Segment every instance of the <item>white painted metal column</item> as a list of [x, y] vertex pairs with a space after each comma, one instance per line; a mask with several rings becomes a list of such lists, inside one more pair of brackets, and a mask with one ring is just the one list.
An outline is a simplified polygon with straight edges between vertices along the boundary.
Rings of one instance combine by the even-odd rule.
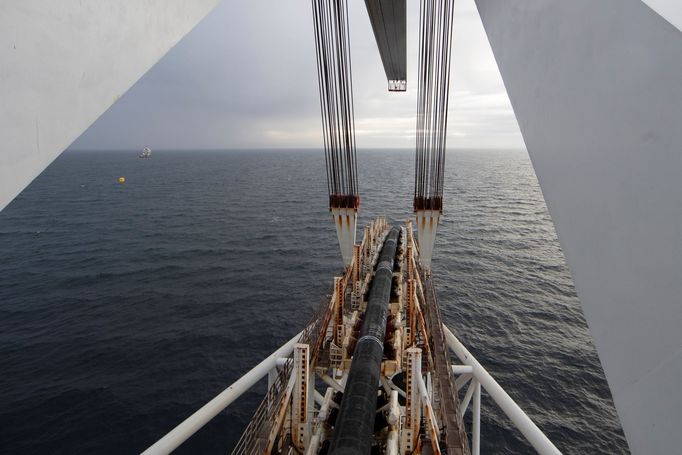
[[553, 0], [531, 1], [475, 0], [540, 185], [596, 346], [632, 455], [666, 455], [680, 452], [682, 445], [682, 329], [682, 240], [682, 213], [680, 202], [682, 179], [682, 3], [678, 0]]
[[362, 259], [363, 261], [362, 246], [359, 244], [355, 244], [353, 251], [353, 259], [351, 299], [351, 310], [355, 310], [359, 308], [359, 302], [363, 275], [362, 274]]
[[294, 367], [295, 383], [293, 395], [291, 435], [293, 444], [301, 451], [304, 451], [310, 437], [309, 412], [309, 401], [310, 383], [309, 370], [310, 352], [309, 345], [297, 343], [294, 348]]
[[334, 296], [335, 300], [334, 305], [334, 311], [335, 315], [334, 322], [334, 343], [340, 348], [343, 344], [344, 332], [343, 309], [345, 301], [345, 288], [344, 277], [334, 277]]
[[430, 397], [423, 379], [420, 375], [414, 379], [417, 383], [419, 390], [420, 400], [423, 406], [425, 417], [426, 415], [426, 428], [428, 429], [431, 446], [434, 454], [441, 454], [439, 443], [440, 435], [440, 428], [434, 411], [430, 401]]
[[416, 439], [419, 429], [419, 424], [421, 417], [421, 403], [419, 389], [419, 383], [421, 379], [421, 349], [413, 347], [406, 350], [405, 375], [405, 390], [406, 396], [405, 417], [405, 421], [401, 438], [401, 453], [404, 454], [412, 453], [415, 448]]
[[331, 208], [332, 217], [337, 231], [337, 235], [344, 263], [346, 267], [350, 266], [352, 261], [356, 236], [357, 216], [357, 209], [341, 208]]
[[43, 0], [1, 0], [0, 8], [0, 100], [0, 211], [150, 68], [206, 15], [219, 0], [100, 0], [93, 2], [74, 0], [47, 1]]
[[406, 289], [406, 304], [405, 308], [406, 312], [405, 339], [405, 343], [407, 347], [412, 346], [416, 337], [417, 311], [417, 290], [416, 280], [412, 279], [408, 279]]
[[476, 385], [480, 383], [474, 378], [469, 385], [464, 397], [460, 404], [460, 412], [462, 416], [465, 414], [471, 399], [476, 389]]
[[474, 389], [473, 415], [472, 430], [472, 455], [480, 455], [480, 428], [481, 406], [481, 387], [480, 382], [476, 381], [471, 384]]
[[416, 223], [418, 231], [419, 246], [420, 252], [419, 258], [420, 263], [427, 273], [430, 271], [432, 257], [436, 234], [440, 216], [440, 210], [420, 210], [416, 212]]

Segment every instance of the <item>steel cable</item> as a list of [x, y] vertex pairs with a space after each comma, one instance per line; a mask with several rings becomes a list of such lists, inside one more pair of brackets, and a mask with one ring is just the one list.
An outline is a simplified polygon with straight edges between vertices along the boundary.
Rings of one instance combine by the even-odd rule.
[[442, 210], [442, 205], [449, 98], [449, 84], [450, 78], [452, 29], [454, 9], [454, 0], [422, 0], [420, 7], [419, 52], [419, 67], [417, 109], [414, 210]]
[[357, 176], [357, 168], [351, 60], [350, 55], [350, 41], [348, 19], [348, 6], [346, 0], [312, 0], [313, 19], [315, 36], [317, 69], [325, 155], [325, 161], [330, 208], [357, 208], [359, 204]]

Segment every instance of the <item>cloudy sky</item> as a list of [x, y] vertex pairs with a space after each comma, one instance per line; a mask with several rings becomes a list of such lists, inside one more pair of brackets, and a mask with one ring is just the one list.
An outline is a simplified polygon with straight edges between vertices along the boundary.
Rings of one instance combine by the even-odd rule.
[[[321, 147], [322, 141], [310, 0], [273, 0], [237, 1], [225, 0], [176, 46], [85, 133], [73, 144], [72, 149], [138, 149], [147, 144], [156, 149], [280, 148]], [[523, 143], [512, 109], [475, 7], [472, 0], [459, 0], [455, 14], [448, 144], [450, 148], [523, 148]], [[363, 0], [349, 0], [354, 91], [358, 148], [414, 147], [418, 29], [418, 1], [408, 0], [408, 93], [387, 93], [386, 80]]]

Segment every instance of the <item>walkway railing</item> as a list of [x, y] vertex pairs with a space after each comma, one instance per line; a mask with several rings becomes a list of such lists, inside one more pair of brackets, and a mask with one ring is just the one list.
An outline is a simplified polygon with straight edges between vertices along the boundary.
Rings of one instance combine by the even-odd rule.
[[481, 388], [482, 386], [529, 442], [541, 455], [560, 455], [561, 453], [556, 447], [525, 413], [444, 324], [443, 329], [448, 347], [452, 350], [464, 365], [456, 365], [452, 367], [454, 372], [464, 379], [464, 383], [458, 380], [458, 389], [465, 385], [467, 376], [471, 378], [471, 383], [460, 406], [461, 414], [465, 413], [473, 394], [472, 455], [480, 455], [480, 414]]
[[304, 332], [301, 331], [255, 367], [193, 414], [145, 451], [142, 455], [152, 455], [169, 454], [179, 446], [244, 393], [264, 377], [272, 370], [276, 370], [278, 358], [287, 357], [292, 353], [294, 346]]
[[[491, 397], [536, 450], [540, 455], [561, 455], [560, 451], [532, 421], [447, 327], [443, 325], [446, 345], [452, 350], [463, 365], [453, 365], [452, 370], [459, 377], [456, 383], [459, 390], [471, 381], [460, 406], [460, 411], [464, 414], [473, 398], [472, 455], [480, 455], [480, 414], [481, 388], [485, 389]], [[278, 360], [289, 356], [303, 332], [303, 330], [230, 386], [145, 451], [142, 455], [152, 455], [169, 454], [183, 443], [207, 423], [269, 373], [277, 370]]]

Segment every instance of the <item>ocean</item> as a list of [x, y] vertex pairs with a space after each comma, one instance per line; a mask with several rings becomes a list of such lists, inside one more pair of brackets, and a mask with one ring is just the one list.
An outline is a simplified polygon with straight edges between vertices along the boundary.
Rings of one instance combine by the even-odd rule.
[[[0, 452], [10, 454], [138, 454], [303, 328], [343, 268], [334, 229], [328, 212], [323, 154], [316, 150], [251, 150], [247, 151], [155, 151], [151, 159], [142, 161], [134, 151], [89, 152], [72, 150], [63, 154], [0, 214]], [[495, 150], [448, 151], [444, 211], [434, 253], [433, 274], [445, 322], [564, 454], [616, 454], [629, 453], [592, 340], [535, 176], [525, 151]], [[380, 214], [397, 224], [410, 218], [413, 189], [413, 154], [406, 150], [359, 150], [358, 154], [361, 203], [359, 227]], [[182, 446], [176, 453], [229, 453], [267, 387], [261, 382]], [[482, 454], [535, 453], [485, 393], [482, 400]]]

